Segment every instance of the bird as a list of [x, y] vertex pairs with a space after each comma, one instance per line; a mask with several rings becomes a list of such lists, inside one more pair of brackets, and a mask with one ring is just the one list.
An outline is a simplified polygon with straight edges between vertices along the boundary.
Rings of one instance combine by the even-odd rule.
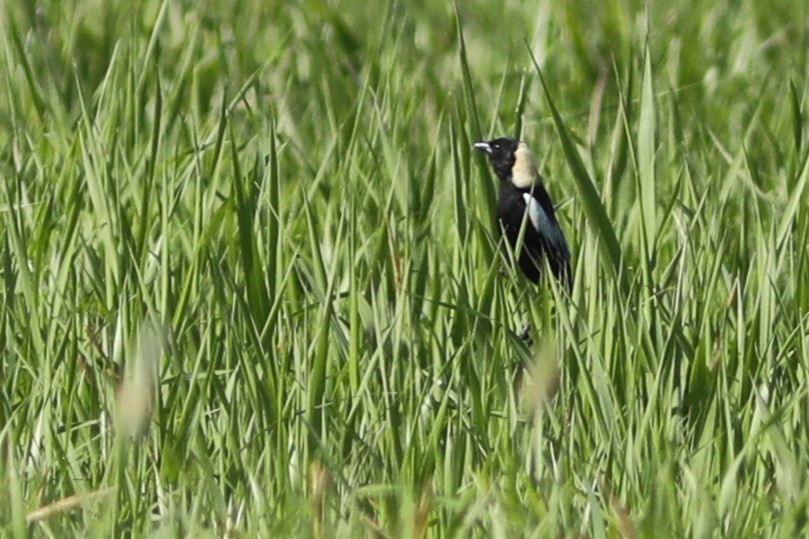
[[474, 143], [473, 148], [486, 154], [499, 180], [499, 194], [496, 209], [496, 216], [498, 228], [513, 250], [517, 252], [519, 237], [525, 220], [526, 222], [523, 244], [518, 256], [518, 264], [526, 278], [536, 284], [540, 279], [546, 259], [554, 277], [570, 291], [572, 287], [572, 275], [570, 269], [570, 252], [566, 240], [557, 220], [552, 202], [537, 168], [536, 161], [526, 143], [515, 138], [503, 137]]

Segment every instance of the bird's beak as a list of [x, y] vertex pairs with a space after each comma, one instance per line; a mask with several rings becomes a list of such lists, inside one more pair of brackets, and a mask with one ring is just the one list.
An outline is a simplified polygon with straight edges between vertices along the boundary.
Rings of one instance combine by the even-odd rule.
[[473, 148], [477, 150], [481, 151], [487, 154], [487, 155], [491, 155], [492, 151], [492, 148], [487, 142], [481, 141], [473, 144]]

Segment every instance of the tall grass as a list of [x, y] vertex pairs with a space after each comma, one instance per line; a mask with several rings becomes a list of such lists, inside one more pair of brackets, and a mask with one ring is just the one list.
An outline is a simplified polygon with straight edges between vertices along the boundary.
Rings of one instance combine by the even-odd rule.
[[[5, 2], [0, 10], [0, 459], [0, 536], [127, 536], [500, 537], [799, 536], [807, 533], [809, 449], [809, 219], [809, 147], [806, 129], [809, 9], [792, 1], [655, 2], [433, 3], [258, 2], [200, 3], [148, 0], [133, 4], [92, 0], [84, 2]], [[496, 182], [485, 160], [469, 149], [474, 139], [504, 134], [522, 136], [535, 150], [573, 252], [576, 286], [569, 296], [550, 281], [535, 289], [510, 267], [491, 225]], [[526, 346], [515, 334], [528, 321], [535, 343]]]

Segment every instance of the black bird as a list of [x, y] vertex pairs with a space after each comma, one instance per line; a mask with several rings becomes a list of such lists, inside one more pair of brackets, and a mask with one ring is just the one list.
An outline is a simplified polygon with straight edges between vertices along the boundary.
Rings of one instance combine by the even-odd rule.
[[543, 266], [543, 261], [547, 259], [552, 273], [569, 291], [572, 286], [572, 276], [570, 270], [570, 256], [567, 243], [556, 219], [552, 202], [542, 182], [534, 157], [525, 143], [513, 138], [499, 138], [488, 141], [476, 142], [473, 147], [487, 154], [500, 181], [500, 187], [497, 209], [498, 228], [515, 251], [524, 220], [527, 220], [522, 247], [518, 260], [519, 266], [528, 279], [535, 283], [539, 281]]

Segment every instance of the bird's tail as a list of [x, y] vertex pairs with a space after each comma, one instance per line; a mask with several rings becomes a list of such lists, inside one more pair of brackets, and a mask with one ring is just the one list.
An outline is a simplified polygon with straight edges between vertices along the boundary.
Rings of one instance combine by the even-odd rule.
[[571, 269], [569, 257], [552, 257], [551, 269], [558, 282], [563, 285], [569, 294], [572, 293], [573, 285], [573, 275]]

